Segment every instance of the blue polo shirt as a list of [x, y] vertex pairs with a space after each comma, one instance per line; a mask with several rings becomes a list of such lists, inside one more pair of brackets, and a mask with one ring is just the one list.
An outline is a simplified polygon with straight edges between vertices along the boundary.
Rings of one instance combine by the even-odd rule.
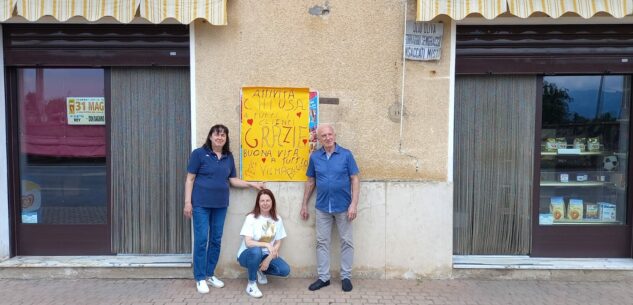
[[216, 154], [206, 147], [201, 147], [194, 150], [191, 154], [187, 170], [189, 173], [197, 175], [194, 181], [192, 196], [192, 206], [212, 208], [223, 208], [229, 206], [229, 178], [236, 177], [236, 172], [235, 163], [232, 154], [227, 155], [223, 154], [219, 160]]
[[351, 152], [335, 143], [335, 149], [329, 159], [324, 148], [314, 151], [310, 156], [308, 168], [306, 174], [309, 177], [315, 178], [316, 182], [317, 195], [316, 200], [316, 208], [321, 211], [329, 213], [340, 213], [346, 211], [351, 203], [351, 185], [350, 176], [359, 174], [359, 170]]

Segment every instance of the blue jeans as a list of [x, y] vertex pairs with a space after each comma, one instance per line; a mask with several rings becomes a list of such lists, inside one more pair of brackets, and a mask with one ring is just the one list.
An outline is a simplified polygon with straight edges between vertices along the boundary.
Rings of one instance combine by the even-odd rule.
[[[247, 249], [240, 254], [238, 261], [241, 266], [247, 268], [249, 281], [255, 281], [257, 278], [257, 271], [259, 270], [261, 262], [269, 255], [263, 253], [262, 248], [258, 247], [253, 247]], [[283, 277], [289, 276], [290, 271], [290, 267], [284, 260], [279, 257], [272, 259], [267, 270], [263, 271], [264, 274]]]
[[193, 269], [194, 277], [196, 281], [204, 280], [208, 277], [213, 276], [219, 257], [224, 224], [227, 212], [227, 208], [215, 208], [193, 207], [193, 225], [194, 233], [193, 256]]

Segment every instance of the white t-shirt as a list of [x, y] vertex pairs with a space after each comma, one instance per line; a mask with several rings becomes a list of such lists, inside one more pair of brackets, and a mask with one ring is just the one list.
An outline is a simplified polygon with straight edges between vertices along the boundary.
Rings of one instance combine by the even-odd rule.
[[[253, 214], [248, 214], [242, 227], [240, 234], [242, 237], [241, 245], [237, 254], [238, 259], [242, 252], [247, 249], [244, 239], [244, 236], [250, 236], [254, 241], [267, 242], [274, 246], [275, 242], [286, 237], [286, 233], [284, 227], [283, 222], [280, 216], [276, 216], [279, 220], [275, 221], [271, 218], [260, 215], [257, 219]], [[268, 248], [261, 248], [266, 255], [269, 253]]]

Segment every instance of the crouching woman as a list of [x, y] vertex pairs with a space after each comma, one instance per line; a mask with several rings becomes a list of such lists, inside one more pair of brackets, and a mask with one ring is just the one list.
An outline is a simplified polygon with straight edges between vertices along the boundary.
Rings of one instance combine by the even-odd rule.
[[284, 227], [281, 217], [276, 213], [276, 202], [273, 193], [267, 189], [263, 189], [258, 192], [254, 208], [247, 216], [245, 220], [240, 233], [242, 240], [237, 256], [239, 264], [248, 269], [248, 283], [245, 291], [251, 296], [257, 298], [263, 297], [256, 283], [263, 284], [267, 284], [267, 275], [286, 277], [290, 272], [290, 267], [279, 255], [279, 251], [282, 243], [282, 239], [286, 237], [286, 233]]

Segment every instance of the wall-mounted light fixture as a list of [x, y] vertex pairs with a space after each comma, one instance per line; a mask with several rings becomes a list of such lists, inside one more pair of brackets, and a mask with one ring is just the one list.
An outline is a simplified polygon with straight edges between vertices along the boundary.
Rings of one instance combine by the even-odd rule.
[[329, 14], [331, 9], [328, 4], [327, 0], [323, 6], [318, 5], [312, 6], [314, 7], [309, 8], [309, 14], [316, 16], [325, 16]]

